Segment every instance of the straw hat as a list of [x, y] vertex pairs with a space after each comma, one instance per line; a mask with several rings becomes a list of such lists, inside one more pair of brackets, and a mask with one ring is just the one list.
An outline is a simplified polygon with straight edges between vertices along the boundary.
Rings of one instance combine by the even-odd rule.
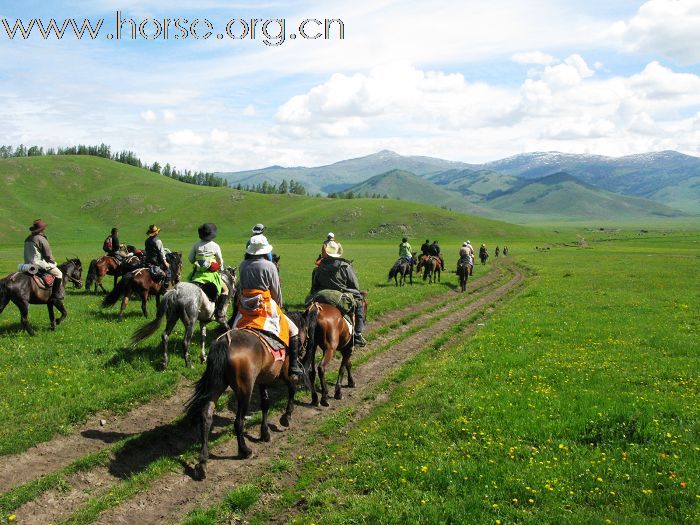
[[250, 243], [246, 249], [246, 253], [252, 255], [265, 255], [271, 252], [273, 248], [266, 239], [264, 235], [256, 235], [250, 238]]
[[258, 222], [252, 229], [252, 233], [255, 235], [261, 234], [265, 231], [265, 227], [263, 224], [259, 223]]
[[150, 236], [156, 236], [162, 230], [154, 224], [150, 224], [148, 231], [145, 233]]

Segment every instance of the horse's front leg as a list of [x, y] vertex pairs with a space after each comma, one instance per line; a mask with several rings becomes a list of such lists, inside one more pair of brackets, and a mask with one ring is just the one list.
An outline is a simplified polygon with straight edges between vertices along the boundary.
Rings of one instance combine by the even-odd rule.
[[146, 290], [141, 293], [141, 305], [143, 316], [147, 318], [148, 317], [147, 306], [147, 301], [149, 296], [149, 292]]
[[52, 300], [50, 300], [47, 304], [48, 313], [50, 322], [50, 330], [54, 331], [56, 326], [55, 316], [54, 309], [54, 305]]
[[347, 363], [347, 355], [343, 354], [340, 366], [339, 368], [337, 380], [335, 385], [334, 398], [338, 400], [342, 399], [342, 395], [341, 386], [343, 376], [343, 372], [346, 367]]
[[319, 402], [318, 394], [316, 388], [316, 374], [315, 353], [315, 349], [308, 349], [307, 351], [311, 352], [312, 354], [310, 358], [311, 362], [311, 365], [308, 372], [309, 374], [310, 389], [311, 395], [311, 401], [313, 406], [318, 406]]
[[61, 301], [57, 301], [54, 305], [61, 315], [56, 320], [56, 325], [60, 325], [65, 319], [67, 316], [67, 311], [63, 300], [59, 300]]
[[324, 352], [324, 357], [321, 361], [318, 366], [318, 371], [319, 379], [321, 390], [321, 396], [320, 403], [322, 406], [329, 407], [328, 398], [328, 389], [325, 377], [325, 374], [327, 366], [326, 358]]
[[269, 442], [271, 440], [267, 418], [270, 404], [269, 394], [267, 386], [263, 384], [259, 385], [260, 395], [260, 403], [262, 415], [261, 428], [260, 439], [265, 442]]
[[206, 342], [206, 335], [207, 333], [206, 324], [204, 321], [200, 321], [200, 332], [201, 340], [200, 363], [206, 363], [207, 358], [205, 350]]

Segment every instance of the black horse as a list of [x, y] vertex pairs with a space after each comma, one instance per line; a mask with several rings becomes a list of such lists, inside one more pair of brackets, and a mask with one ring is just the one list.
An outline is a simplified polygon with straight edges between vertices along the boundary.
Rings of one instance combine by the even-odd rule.
[[[32, 275], [19, 272], [13, 272], [0, 281], [0, 314], [11, 301], [20, 309], [22, 327], [32, 336], [36, 333], [28, 321], [29, 304], [47, 304], [51, 330], [55, 330], [56, 325], [60, 324], [68, 314], [61, 299], [50, 300], [51, 294], [51, 287], [40, 286]], [[71, 281], [77, 289], [82, 287], [82, 265], [79, 259], [75, 258], [66, 261], [58, 266], [62, 273], [64, 282]], [[54, 313], [54, 305], [62, 315], [56, 320]]]
[[416, 259], [415, 260], [416, 253], [413, 251], [413, 256], [410, 262], [403, 257], [398, 259], [391, 269], [388, 275], [388, 281], [394, 278], [396, 287], [405, 285], [406, 277], [408, 274], [410, 284], [413, 285], [412, 279], [413, 271]]

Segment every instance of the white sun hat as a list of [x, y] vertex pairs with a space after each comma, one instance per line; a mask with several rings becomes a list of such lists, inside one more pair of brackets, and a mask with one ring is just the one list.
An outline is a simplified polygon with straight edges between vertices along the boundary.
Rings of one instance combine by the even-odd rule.
[[253, 255], [265, 255], [271, 252], [273, 248], [264, 235], [255, 235], [250, 238], [250, 243], [246, 249], [246, 253]]

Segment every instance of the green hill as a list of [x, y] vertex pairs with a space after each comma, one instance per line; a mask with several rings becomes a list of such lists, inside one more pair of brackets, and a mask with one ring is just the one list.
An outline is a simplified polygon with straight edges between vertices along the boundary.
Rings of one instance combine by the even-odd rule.
[[302, 240], [307, 239], [320, 240], [330, 229], [344, 239], [393, 239], [405, 233], [417, 237], [430, 236], [439, 231], [442, 237], [461, 238], [468, 230], [472, 235], [528, 237], [534, 233], [529, 229], [483, 218], [477, 218], [424, 205], [383, 199], [336, 199], [250, 193], [227, 188], [202, 187], [179, 182], [155, 173], [101, 158], [84, 156], [48, 156], [0, 160], [0, 183], [4, 189], [0, 211], [0, 243], [13, 245], [23, 240], [33, 219], [40, 217], [49, 223], [48, 235], [52, 241], [88, 241], [99, 246], [111, 227], [119, 226], [123, 240], [140, 243], [149, 224], [156, 223], [163, 229], [163, 236], [172, 239], [192, 239], [199, 223], [212, 221], [219, 225], [219, 239], [240, 239], [248, 236], [253, 223], [264, 222], [275, 239]]
[[566, 173], [557, 173], [541, 178], [522, 182], [509, 190], [489, 195], [487, 204], [492, 208], [512, 213], [534, 214], [567, 221], [591, 219], [617, 220], [621, 221], [637, 219], [684, 217], [683, 213], [658, 203], [645, 199], [625, 196], [605, 191], [585, 183]]
[[489, 170], [475, 170], [466, 169], [462, 170], [449, 170], [429, 177], [430, 181], [446, 189], [456, 191], [465, 197], [474, 201], [478, 202], [488, 195], [497, 191], [504, 191], [513, 187], [518, 184], [519, 180], [517, 177]]

